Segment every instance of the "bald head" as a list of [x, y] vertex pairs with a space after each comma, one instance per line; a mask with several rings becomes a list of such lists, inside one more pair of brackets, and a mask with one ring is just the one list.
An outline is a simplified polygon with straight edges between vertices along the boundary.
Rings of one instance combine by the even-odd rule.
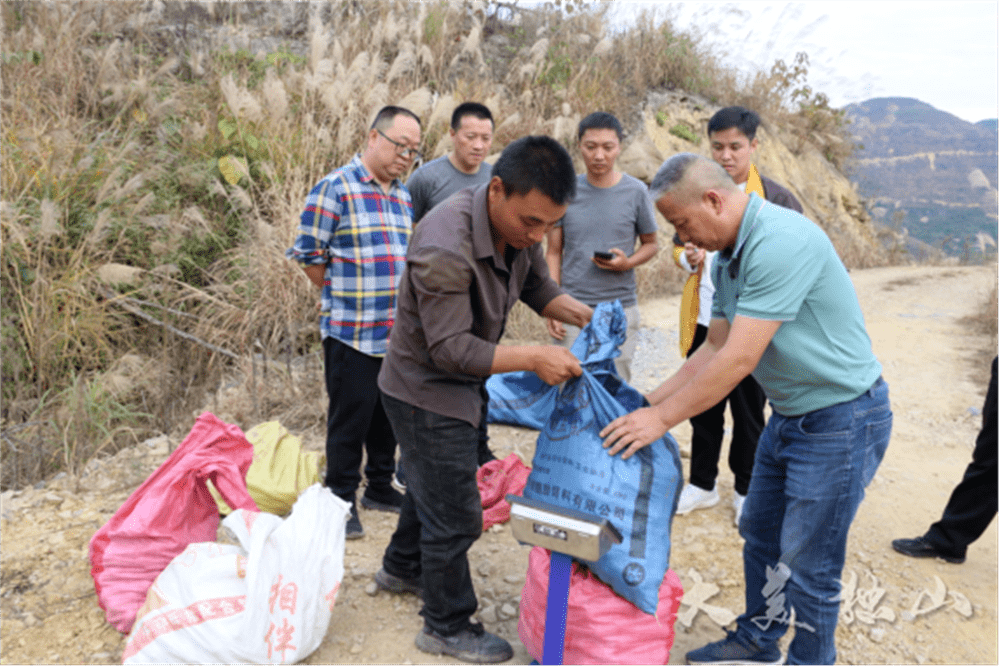
[[739, 188], [734, 183], [731, 176], [720, 166], [707, 158], [691, 153], [679, 153], [670, 158], [659, 168], [650, 185], [650, 195], [655, 202], [667, 194], [671, 194], [673, 199], [679, 203], [688, 203], [700, 199], [704, 192], [711, 190], [722, 190], [728, 192], [740, 192]]

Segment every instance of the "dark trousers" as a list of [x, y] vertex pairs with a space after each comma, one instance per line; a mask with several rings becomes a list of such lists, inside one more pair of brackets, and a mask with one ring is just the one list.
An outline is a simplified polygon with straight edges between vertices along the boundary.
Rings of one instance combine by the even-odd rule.
[[368, 452], [365, 470], [369, 488], [374, 491], [389, 490], [393, 473], [396, 440], [380, 399], [377, 381], [383, 358], [366, 355], [335, 339], [326, 336], [323, 341], [326, 386], [329, 400], [326, 444], [327, 470], [325, 483], [334, 494], [348, 502], [353, 502], [361, 480], [362, 447]]
[[[477, 456], [479, 465], [481, 466], [488, 462], [496, 459], [496, 457], [490, 448], [488, 442], [488, 426], [487, 417], [489, 401], [489, 396], [484, 384], [480, 391], [483, 398], [483, 405], [478, 433], [478, 452]], [[402, 450], [400, 453], [400, 462], [402, 462]], [[405, 480], [406, 473], [404, 467], [403, 476]]]
[[467, 556], [468, 550], [481, 534], [483, 525], [481, 498], [477, 484], [479, 430], [467, 422], [427, 411], [383, 394], [382, 400], [399, 440], [407, 486], [397, 527], [383, 556], [383, 567], [389, 574], [406, 578], [421, 578], [424, 594], [422, 614], [427, 626], [442, 635], [453, 635], [469, 625], [469, 618], [478, 608]]
[[943, 552], [959, 557], [964, 557], [968, 546], [982, 535], [997, 513], [998, 505], [998, 359], [994, 358], [991, 368], [991, 376], [982, 414], [983, 418], [981, 430], [976, 440], [971, 462], [968, 466], [962, 480], [953, 491], [940, 520], [932, 525], [926, 534], [925, 539]]
[[478, 462], [480, 466], [488, 462], [497, 459], [488, 444], [488, 424], [487, 419], [489, 400], [489, 396], [484, 382], [481, 389], [481, 394], [483, 401], [483, 406], [481, 414], [478, 438]]
[[[724, 433], [724, 419], [726, 402], [728, 401], [733, 415], [733, 432], [728, 461], [735, 478], [735, 492], [745, 496], [749, 486], [757, 444], [764, 427], [764, 408], [766, 397], [762, 389], [752, 376], [747, 375], [732, 391], [727, 397], [711, 408], [689, 419], [693, 430], [689, 482], [695, 486], [707, 490], [714, 488]], [[705, 340], [708, 327], [698, 324], [688, 356], [689, 358]]]

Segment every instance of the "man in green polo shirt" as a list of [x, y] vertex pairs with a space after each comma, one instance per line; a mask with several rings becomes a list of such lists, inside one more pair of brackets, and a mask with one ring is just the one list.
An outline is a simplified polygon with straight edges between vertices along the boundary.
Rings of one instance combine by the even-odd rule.
[[840, 583], [849, 526], [888, 445], [892, 421], [887, 388], [871, 346], [854, 288], [828, 237], [819, 227], [800, 214], [741, 191], [722, 167], [703, 157], [686, 153], [673, 156], [660, 169], [649, 186], [654, 203], [684, 241], [719, 253], [712, 272], [716, 290], [707, 340], [675, 374], [647, 396], [651, 405], [611, 422], [601, 433], [610, 454], [627, 457], [664, 434], [671, 427], [717, 403], [751, 372], [771, 402], [772, 414], [760, 438], [739, 530], [743, 538], [746, 609], [726, 638], [686, 654], [689, 664], [777, 664], [783, 658], [777, 643], [794, 619], [795, 633], [786, 658], [789, 664], [833, 664], [836, 658], [834, 636], [839, 610]]

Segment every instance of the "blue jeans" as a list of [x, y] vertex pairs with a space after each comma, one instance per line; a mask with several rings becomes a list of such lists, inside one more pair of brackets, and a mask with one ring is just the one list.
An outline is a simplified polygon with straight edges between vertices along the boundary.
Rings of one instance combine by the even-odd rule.
[[466, 422], [425, 410], [382, 394], [382, 401], [399, 442], [407, 484], [397, 528], [383, 556], [383, 567], [390, 575], [421, 580], [424, 593], [421, 614], [429, 628], [445, 636], [460, 632], [470, 624], [469, 618], [478, 607], [466, 553], [483, 531], [482, 503], [476, 480], [480, 434], [479, 429]]
[[773, 413], [758, 443], [752, 477], [738, 530], [745, 540], [744, 553], [746, 612], [737, 619], [739, 639], [764, 647], [772, 646], [786, 631], [794, 608], [796, 632], [788, 651], [789, 664], [833, 664], [836, 658], [834, 635], [840, 607], [840, 580], [845, 559], [848, 529], [889, 443], [892, 421], [887, 385], [882, 378], [857, 399], [794, 417]]

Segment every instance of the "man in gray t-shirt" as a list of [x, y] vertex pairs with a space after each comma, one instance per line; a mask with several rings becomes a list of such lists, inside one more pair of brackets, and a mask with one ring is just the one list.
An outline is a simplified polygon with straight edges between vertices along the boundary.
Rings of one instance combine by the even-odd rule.
[[[634, 268], [650, 260], [658, 252], [657, 227], [652, 204], [645, 185], [637, 179], [614, 169], [615, 161], [621, 150], [622, 129], [619, 120], [609, 113], [595, 112], [584, 118], [579, 125], [578, 134], [580, 149], [587, 171], [577, 177], [577, 193], [561, 223], [548, 233], [546, 259], [551, 275], [573, 297], [592, 307], [604, 301], [621, 300], [628, 322], [626, 342], [620, 347], [621, 355], [615, 360], [618, 373], [627, 381], [631, 381], [630, 364], [634, 352], [640, 319], [637, 301]], [[580, 330], [549, 319], [548, 330], [554, 340], [566, 347], [571, 346]], [[637, 238], [641, 245], [636, 249]]]
[[414, 225], [433, 208], [459, 190], [480, 185], [490, 181], [491, 167], [483, 161], [491, 148], [493, 132], [493, 120], [490, 110], [484, 105], [473, 102], [467, 102], [457, 106], [452, 115], [450, 133], [454, 148], [449, 154], [431, 161], [417, 169], [411, 176], [406, 185], [413, 203], [413, 219]]

